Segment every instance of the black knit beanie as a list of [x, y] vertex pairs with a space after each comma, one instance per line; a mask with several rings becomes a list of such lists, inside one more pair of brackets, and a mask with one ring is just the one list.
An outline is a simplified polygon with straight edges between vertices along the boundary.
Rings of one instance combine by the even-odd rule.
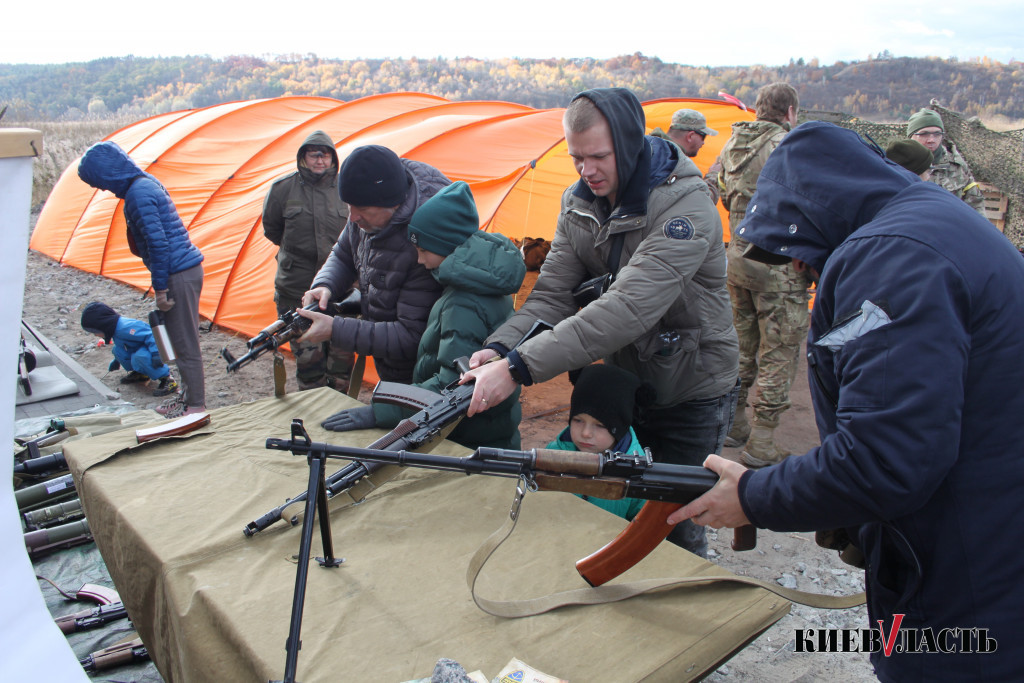
[[471, 235], [478, 231], [479, 225], [478, 213], [468, 184], [462, 181], [458, 181], [443, 188], [416, 210], [411, 219], [408, 228], [409, 239], [416, 246], [438, 255], [446, 257], [465, 242]]
[[357, 148], [346, 158], [339, 170], [339, 193], [341, 200], [353, 206], [390, 207], [401, 205], [405, 199], [408, 192], [409, 182], [404, 166], [396, 153], [385, 147], [377, 145], [370, 145]]
[[570, 403], [570, 420], [578, 414], [584, 413], [598, 420], [611, 434], [616, 442], [626, 435], [633, 420], [635, 406], [646, 407], [654, 402], [655, 392], [653, 386], [627, 371], [614, 366], [603, 364], [594, 364], [569, 373], [569, 379], [574, 385]]
[[911, 139], [902, 139], [890, 144], [886, 150], [886, 157], [906, 169], [918, 175], [928, 170], [931, 166], [933, 159], [933, 153], [921, 143]]
[[117, 323], [120, 317], [112, 308], [102, 302], [92, 302], [84, 308], [81, 318], [81, 326], [86, 331], [95, 334], [103, 334], [106, 343], [110, 342], [116, 331]]

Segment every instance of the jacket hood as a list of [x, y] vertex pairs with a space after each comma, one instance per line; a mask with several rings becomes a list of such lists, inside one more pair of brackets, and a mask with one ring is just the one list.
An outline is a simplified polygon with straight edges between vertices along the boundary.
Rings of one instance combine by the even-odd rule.
[[[645, 116], [640, 102], [630, 90], [623, 88], [597, 88], [579, 93], [572, 100], [585, 97], [591, 100], [607, 120], [612, 134], [620, 192], [616, 199], [620, 207], [620, 216], [646, 212], [646, 206], [651, 164], [651, 151], [645, 135]], [[594, 195], [581, 179], [574, 188], [574, 194], [588, 201], [594, 201]]]
[[737, 230], [737, 234], [764, 250], [783, 257], [800, 259], [821, 273], [830, 254], [856, 230], [870, 221], [898, 193], [913, 183], [922, 182], [918, 177], [885, 157], [881, 149], [868, 143], [854, 131], [825, 122], [808, 122], [793, 129], [770, 155], [757, 181], [757, 189]]
[[[338, 155], [333, 141], [327, 133], [321, 130], [317, 130], [310, 134], [304, 141], [297, 151], [296, 156], [296, 161], [298, 170], [304, 177], [308, 176], [315, 179], [321, 177], [336, 176], [340, 165]], [[310, 146], [322, 146], [330, 148], [332, 152], [332, 163], [330, 168], [321, 176], [315, 176], [306, 166], [304, 162], [305, 149]]]
[[106, 343], [109, 343], [115, 334], [120, 316], [109, 306], [100, 302], [92, 302], [84, 308], [81, 318], [81, 325], [84, 330], [90, 333], [103, 335]]
[[526, 272], [526, 267], [519, 249], [506, 237], [497, 233], [476, 231], [451, 253], [432, 273], [436, 280], [443, 286], [450, 286], [479, 295], [497, 296], [514, 294], [519, 291]]
[[148, 175], [114, 142], [107, 141], [95, 144], [86, 151], [79, 164], [78, 171], [79, 177], [92, 187], [114, 193], [118, 198], [123, 199], [133, 181], [138, 177]]

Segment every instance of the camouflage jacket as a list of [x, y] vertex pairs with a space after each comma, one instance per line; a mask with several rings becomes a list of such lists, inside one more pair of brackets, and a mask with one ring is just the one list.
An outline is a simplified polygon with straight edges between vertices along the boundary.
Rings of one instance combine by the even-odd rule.
[[969, 166], [954, 145], [950, 144], [939, 147], [935, 154], [935, 159], [932, 164], [930, 181], [950, 191], [984, 216], [984, 198], [981, 189], [975, 180]]
[[720, 154], [721, 170], [718, 177], [723, 190], [722, 203], [729, 211], [730, 230], [732, 237], [728, 246], [728, 285], [761, 292], [788, 292], [805, 290], [809, 284], [806, 276], [796, 271], [791, 264], [772, 266], [742, 258], [748, 242], [736, 235], [735, 229], [744, 217], [749, 202], [755, 191], [758, 177], [769, 156], [788, 133], [782, 125], [769, 121], [758, 120], [750, 122], [743, 121], [733, 124], [733, 132]]

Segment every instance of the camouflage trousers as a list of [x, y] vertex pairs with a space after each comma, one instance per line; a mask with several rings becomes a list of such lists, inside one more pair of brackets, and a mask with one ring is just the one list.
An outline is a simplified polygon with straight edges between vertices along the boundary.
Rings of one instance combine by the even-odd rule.
[[796, 371], [801, 343], [806, 337], [809, 322], [808, 295], [806, 291], [763, 292], [750, 290], [729, 284], [729, 289], [732, 302], [734, 322], [739, 341], [739, 375], [741, 386], [737, 402], [737, 411], [744, 410], [751, 389], [756, 383], [756, 391], [749, 403], [753, 409], [753, 424], [771, 428], [777, 427], [782, 413], [790, 407], [789, 393]]
[[342, 392], [347, 392], [354, 362], [354, 353], [337, 349], [326, 342], [312, 344], [304, 342], [292, 341], [290, 345], [296, 364], [296, 380], [299, 391], [328, 386]]

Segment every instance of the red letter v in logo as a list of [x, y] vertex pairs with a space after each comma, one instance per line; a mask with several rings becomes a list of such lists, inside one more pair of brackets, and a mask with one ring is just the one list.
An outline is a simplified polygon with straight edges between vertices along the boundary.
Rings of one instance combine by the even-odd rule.
[[894, 614], [892, 629], [887, 637], [884, 637], [884, 620], [878, 620], [879, 629], [883, 636], [883, 652], [885, 657], [889, 657], [892, 652], [900, 626], [905, 614]]

